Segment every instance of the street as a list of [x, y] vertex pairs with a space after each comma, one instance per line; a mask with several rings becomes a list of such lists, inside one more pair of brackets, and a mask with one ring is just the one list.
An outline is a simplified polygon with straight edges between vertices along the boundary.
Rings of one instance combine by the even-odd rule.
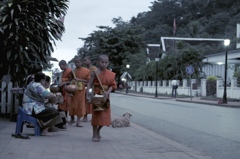
[[126, 112], [130, 112], [132, 115], [131, 122], [135, 123], [151, 131], [198, 151], [215, 159], [235, 159], [239, 158], [240, 154], [239, 150], [240, 146], [240, 109], [236, 108], [229, 108], [200, 104], [179, 102], [172, 100], [165, 100], [131, 96], [111, 93], [112, 114], [121, 115]]

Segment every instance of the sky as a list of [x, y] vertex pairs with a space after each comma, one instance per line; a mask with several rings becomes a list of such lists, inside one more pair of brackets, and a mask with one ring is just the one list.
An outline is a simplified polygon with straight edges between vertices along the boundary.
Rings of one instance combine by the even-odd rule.
[[[95, 30], [99, 29], [95, 26], [107, 26], [114, 27], [111, 19], [121, 17], [125, 21], [129, 21], [133, 16], [137, 16], [138, 12], [139, 13], [145, 12], [150, 10], [149, 8], [154, 0], [86, 0], [88, 1], [82, 0], [70, 0], [69, 7], [67, 11], [67, 15], [65, 17], [64, 23], [65, 27], [65, 31], [62, 37], [62, 41], [56, 41], [56, 45], [52, 54], [52, 57], [58, 58], [58, 61], [63, 60], [70, 61], [77, 53], [77, 49], [83, 47], [83, 41], [77, 38], [81, 37], [84, 38], [86, 37]], [[58, 68], [58, 62], [53, 62], [54, 68]]]

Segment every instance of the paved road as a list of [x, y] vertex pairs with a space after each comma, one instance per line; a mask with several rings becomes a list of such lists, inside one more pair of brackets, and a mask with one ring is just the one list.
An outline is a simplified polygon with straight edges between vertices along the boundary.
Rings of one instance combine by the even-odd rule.
[[204, 154], [209, 155], [217, 159], [237, 159], [240, 155], [239, 149], [240, 147], [240, 109], [236, 108], [219, 107], [210, 105], [180, 102], [173, 100], [145, 98], [146, 97], [138, 97], [116, 94], [112, 96], [113, 105], [114, 103], [116, 109], [113, 109], [113, 113], [129, 111], [133, 114], [132, 122], [136, 123], [158, 134], [201, 152]]

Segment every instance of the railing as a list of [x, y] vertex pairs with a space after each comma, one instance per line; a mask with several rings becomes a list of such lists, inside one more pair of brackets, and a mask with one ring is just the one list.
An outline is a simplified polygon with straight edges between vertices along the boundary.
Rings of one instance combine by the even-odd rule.
[[[178, 94], [191, 96], [204, 96], [202, 97], [209, 96], [214, 96], [220, 98], [223, 96], [223, 91], [224, 87], [222, 84], [222, 79], [217, 79], [217, 81], [215, 85], [214, 90], [212, 90], [213, 88], [211, 87], [207, 88], [207, 80], [205, 79], [191, 79], [191, 83], [189, 79], [183, 79], [182, 81], [178, 81], [179, 85], [178, 90], [177, 88]], [[156, 88], [155, 81], [130, 81], [128, 86], [131, 86], [131, 90], [139, 92], [151, 93], [155, 93]], [[227, 85], [227, 94], [228, 98], [240, 99], [239, 91], [240, 93], [240, 87], [237, 83], [236, 78], [232, 78], [231, 83], [230, 85]], [[158, 80], [157, 90], [159, 94], [169, 94], [169, 96], [172, 92], [171, 80]], [[191, 84], [191, 89], [190, 87]]]

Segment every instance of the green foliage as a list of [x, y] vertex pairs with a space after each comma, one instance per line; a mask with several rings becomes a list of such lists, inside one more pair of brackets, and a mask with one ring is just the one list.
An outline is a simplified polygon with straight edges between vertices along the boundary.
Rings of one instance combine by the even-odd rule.
[[42, 0], [37, 2], [34, 0], [5, 0], [0, 2], [0, 30], [0, 38], [1, 36], [0, 47], [1, 56], [0, 63], [0, 67], [6, 69], [2, 69], [0, 76], [1, 79], [3, 75], [8, 74], [11, 76], [12, 81], [18, 81], [20, 86], [27, 74], [31, 73], [29, 69], [35, 65], [41, 65], [45, 68], [50, 67], [48, 58], [54, 50], [52, 45], [55, 45], [55, 40], [60, 40], [60, 35], [64, 32], [64, 28], [63, 23], [58, 20], [61, 16], [65, 15], [68, 7], [68, 0]]
[[154, 61], [149, 62], [148, 64], [144, 64], [137, 68], [134, 73], [135, 80], [153, 80], [155, 79], [156, 69], [156, 62]]
[[235, 71], [233, 77], [236, 77], [237, 79], [237, 83], [239, 86], [240, 82], [240, 64], [236, 64], [235, 67]]
[[207, 81], [216, 81], [217, 79], [217, 77], [215, 76], [208, 76], [207, 79]]
[[[180, 44], [179, 42], [177, 48], [179, 49], [174, 51], [176, 52], [168, 52], [166, 56], [158, 62], [158, 66], [157, 75], [160, 79], [170, 80], [171, 79], [179, 79], [179, 80], [188, 78], [189, 76], [186, 72], [186, 67], [190, 65], [194, 68], [194, 72], [191, 77], [198, 78], [202, 78], [202, 67], [206, 64], [202, 62], [204, 58], [205, 58], [202, 53], [198, 52], [191, 47], [181, 42]], [[144, 66], [141, 67], [136, 70], [136, 75], [137, 79], [141, 79], [154, 80], [155, 78], [156, 71], [156, 66], [157, 62], [153, 61]], [[185, 47], [188, 46], [187, 48]]]
[[234, 73], [233, 77], [238, 77], [236, 78], [240, 79], [240, 70], [239, 70], [235, 72]]
[[[159, 43], [160, 37], [168, 36], [168, 37], [173, 35], [173, 19], [176, 18], [177, 32], [175, 36], [182, 37], [207, 38], [228, 38], [231, 40], [230, 49], [235, 49], [236, 33], [236, 23], [239, 23], [240, 14], [240, 10], [238, 6], [240, 5], [240, 1], [236, 0], [224, 1], [195, 0], [194, 1], [184, 0], [177, 0], [173, 1], [165, 0], [158, 0], [151, 3], [153, 4], [150, 8], [151, 10], [147, 12], [139, 13], [137, 17], [133, 17], [131, 20], [132, 23], [142, 25], [145, 29], [144, 35], [144, 39], [148, 44], [155, 43]], [[209, 51], [209, 47], [211, 47], [210, 51], [215, 49], [214, 53], [224, 51], [223, 47], [219, 48], [214, 45], [209, 45], [207, 49], [206, 47], [203, 52]]]
[[145, 44], [143, 41], [142, 36], [143, 28], [137, 25], [132, 24], [125, 22], [123, 22], [121, 18], [113, 19], [113, 23], [117, 26], [114, 28], [103, 26], [98, 26], [99, 30], [92, 33], [86, 38], [81, 38], [84, 42], [84, 47], [79, 49], [78, 54], [84, 56], [90, 56], [96, 59], [97, 56], [101, 54], [105, 54], [109, 56], [110, 63], [110, 67], [113, 71], [117, 73], [118, 80], [120, 80], [120, 77], [123, 72], [126, 71], [126, 64], [130, 64], [131, 67], [131, 60], [134, 63], [133, 59], [135, 54], [139, 54], [145, 48]]

